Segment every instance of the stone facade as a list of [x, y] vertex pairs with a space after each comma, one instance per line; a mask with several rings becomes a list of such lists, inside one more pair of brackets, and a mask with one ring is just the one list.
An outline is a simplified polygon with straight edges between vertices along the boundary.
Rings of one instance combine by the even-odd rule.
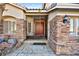
[[0, 4], [0, 34], [4, 33], [3, 32], [3, 23], [2, 16], [4, 9], [5, 4], [4, 6], [4, 4]]
[[49, 37], [50, 35], [49, 39], [48, 43], [49, 41], [49, 46], [52, 48], [55, 53], [59, 55], [59, 54], [64, 55], [62, 54], [70, 55], [72, 50], [71, 45], [70, 47], [68, 43], [69, 41], [69, 31], [70, 27], [69, 24], [64, 24], [63, 21], [63, 16], [57, 16], [51, 20], [50, 23], [50, 33]]
[[[20, 46], [24, 41], [26, 38], [26, 19], [25, 21], [26, 17], [24, 14], [23, 10], [18, 8], [17, 6], [17, 8], [11, 5], [7, 4], [3, 3], [5, 4], [1, 4], [0, 2], [0, 35], [5, 38], [7, 38], [4, 36], [9, 35], [10, 35], [11, 38], [13, 38], [17, 39], [18, 43], [17, 43], [16, 47], [20, 47]], [[5, 28], [3, 26], [5, 22], [4, 21], [6, 17], [8, 18], [9, 17], [14, 17], [15, 22], [16, 21], [16, 33], [14, 34], [8, 34], [2, 32], [4, 32], [3, 28]], [[9, 20], [11, 20], [10, 18]], [[7, 15], [8, 16], [6, 16], [6, 15]], [[15, 20], [15, 19], [16, 19], [16, 20]]]
[[[16, 47], [20, 47], [20, 46], [24, 41], [26, 38], [26, 21], [22, 19], [16, 19], [16, 33], [14, 34], [3, 34], [5, 33], [0, 34], [0, 36], [4, 37], [5, 39], [7, 35], [10, 35], [10, 38], [14, 38], [17, 39], [18, 43], [17, 43]], [[3, 29], [3, 27], [1, 28]], [[3, 32], [3, 30], [1, 31]], [[4, 24], [4, 21], [3, 22]]]
[[[42, 15], [48, 15], [47, 18], [48, 16], [48, 23], [46, 20], [45, 28], [46, 26], [45, 30], [50, 32], [48, 33], [45, 32], [45, 36], [49, 35], [48, 39], [48, 43], [49, 45], [55, 53], [55, 54], [60, 55], [70, 55], [79, 54], [79, 42], [75, 39], [79, 39], [79, 37], [75, 38], [75, 37], [69, 35], [70, 33], [69, 32], [70, 28], [70, 24], [68, 23], [64, 24], [66, 23], [63, 23], [63, 20], [64, 16], [55, 16], [58, 15], [63, 14], [61, 15], [66, 14], [67, 14], [71, 15], [69, 14], [73, 15], [71, 14], [79, 15], [79, 11], [77, 10], [73, 10], [59, 9], [56, 10], [56, 9], [53, 10], [53, 12], [50, 13], [50, 12], [43, 14], [42, 13], [41, 11], [41, 14], [36, 12], [36, 14], [35, 13], [34, 11], [33, 13], [34, 9], [32, 12], [27, 13], [27, 14], [26, 16], [25, 14], [23, 10], [19, 8], [17, 8], [13, 6], [10, 6], [9, 4], [7, 5], [6, 6], [4, 5], [0, 5], [0, 35], [1, 35], [5, 36], [5, 32], [3, 35], [3, 29], [4, 19], [1, 17], [4, 16], [9, 17], [7, 16], [11, 17], [11, 16], [15, 18], [16, 20], [16, 33], [11, 36], [15, 38], [16, 38], [18, 42], [16, 46], [16, 47], [20, 47], [21, 43], [23, 43], [25, 39], [28, 39], [26, 38], [27, 34], [27, 30], [28, 26], [27, 28], [27, 22], [33, 22], [33, 18], [31, 21], [31, 18], [27, 18], [27, 21], [26, 18], [27, 15], [35, 16], [33, 15], [39, 15], [37, 14]], [[48, 30], [47, 29], [47, 24], [49, 24], [49, 26], [50, 26]], [[4, 6], [5, 6], [5, 8], [5, 10], [4, 10]], [[55, 10], [57, 11], [55, 12], [54, 10]], [[4, 12], [3, 14], [3, 10]], [[11, 18], [10, 20], [12, 20]], [[33, 32], [33, 29], [32, 30]]]
[[18, 19], [16, 22], [17, 26], [16, 36], [15, 36], [17, 39], [19, 44], [23, 43], [23, 42], [26, 38], [26, 21], [22, 19]]
[[49, 38], [48, 42], [49, 46], [53, 49], [54, 53], [56, 50], [56, 41], [57, 43], [56, 39], [56, 35], [54, 34], [57, 34], [57, 30], [56, 29], [57, 25], [56, 24], [57, 20], [55, 20], [57, 18], [53, 18], [55, 19], [51, 21], [50, 20], [49, 27], [50, 25], [49, 34], [50, 32], [49, 36], [48, 40]]

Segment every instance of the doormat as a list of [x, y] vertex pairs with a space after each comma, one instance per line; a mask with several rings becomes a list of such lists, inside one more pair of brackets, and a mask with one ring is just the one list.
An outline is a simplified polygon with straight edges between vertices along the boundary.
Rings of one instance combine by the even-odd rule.
[[33, 45], [46, 45], [46, 43], [33, 43]]

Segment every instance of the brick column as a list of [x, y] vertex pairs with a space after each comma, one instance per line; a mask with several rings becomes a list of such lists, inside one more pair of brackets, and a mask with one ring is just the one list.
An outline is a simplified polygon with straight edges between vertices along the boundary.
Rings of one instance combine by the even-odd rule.
[[5, 4], [4, 6], [4, 4], [0, 4], [0, 34], [3, 34], [3, 21], [2, 16], [4, 9]]
[[57, 45], [56, 49], [57, 47], [56, 51], [57, 49], [56, 54], [68, 54], [66, 55], [70, 54], [70, 48], [67, 44], [69, 41], [69, 33], [70, 25], [68, 23], [66, 24], [63, 23], [63, 17], [59, 16], [58, 18], [57, 25], [57, 36], [56, 34], [57, 40]]
[[0, 34], [3, 34], [3, 20], [0, 20]]
[[69, 24], [64, 24], [63, 21], [63, 16], [57, 16], [51, 20], [50, 23], [50, 33], [48, 43], [49, 41], [49, 46], [52, 48], [55, 53], [59, 55], [60, 54], [70, 54], [70, 52], [71, 48], [69, 46], [68, 48], [67, 42], [69, 42]]
[[16, 22], [17, 24], [16, 29], [17, 27], [17, 31], [16, 36], [19, 43], [19, 44], [23, 42], [26, 38], [26, 21], [22, 19], [18, 19]]
[[56, 53], [56, 45], [57, 39], [56, 41], [57, 37], [56, 39], [57, 31], [57, 17], [56, 17], [50, 21], [49, 21], [48, 25], [49, 24], [48, 28], [49, 26], [48, 32], [49, 30], [48, 36], [49, 34], [48, 39], [48, 43], [51, 48], [52, 48], [55, 53]]

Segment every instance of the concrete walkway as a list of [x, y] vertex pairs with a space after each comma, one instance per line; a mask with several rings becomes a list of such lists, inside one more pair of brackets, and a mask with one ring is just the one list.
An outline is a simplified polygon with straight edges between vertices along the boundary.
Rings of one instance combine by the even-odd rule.
[[20, 48], [13, 52], [7, 55], [8, 56], [54, 56], [55, 55], [50, 48], [46, 45], [33, 45], [33, 42], [47, 42], [45, 41], [36, 41], [32, 40], [34, 41], [25, 41], [24, 43]]

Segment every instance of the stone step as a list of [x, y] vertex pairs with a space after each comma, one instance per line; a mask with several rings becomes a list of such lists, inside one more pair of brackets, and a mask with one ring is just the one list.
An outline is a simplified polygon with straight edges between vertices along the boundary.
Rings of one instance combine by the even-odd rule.
[[46, 43], [33, 43], [33, 45], [46, 45]]
[[47, 40], [46, 39], [42, 39], [38, 40], [39, 39], [33, 40], [34, 39], [29, 39], [25, 41], [26, 44], [30, 44], [39, 43], [46, 43], [47, 45]]
[[39, 39], [45, 39], [47, 37], [41, 36], [27, 36], [27, 39], [34, 39], [32, 40], [36, 39], [34, 40]]

